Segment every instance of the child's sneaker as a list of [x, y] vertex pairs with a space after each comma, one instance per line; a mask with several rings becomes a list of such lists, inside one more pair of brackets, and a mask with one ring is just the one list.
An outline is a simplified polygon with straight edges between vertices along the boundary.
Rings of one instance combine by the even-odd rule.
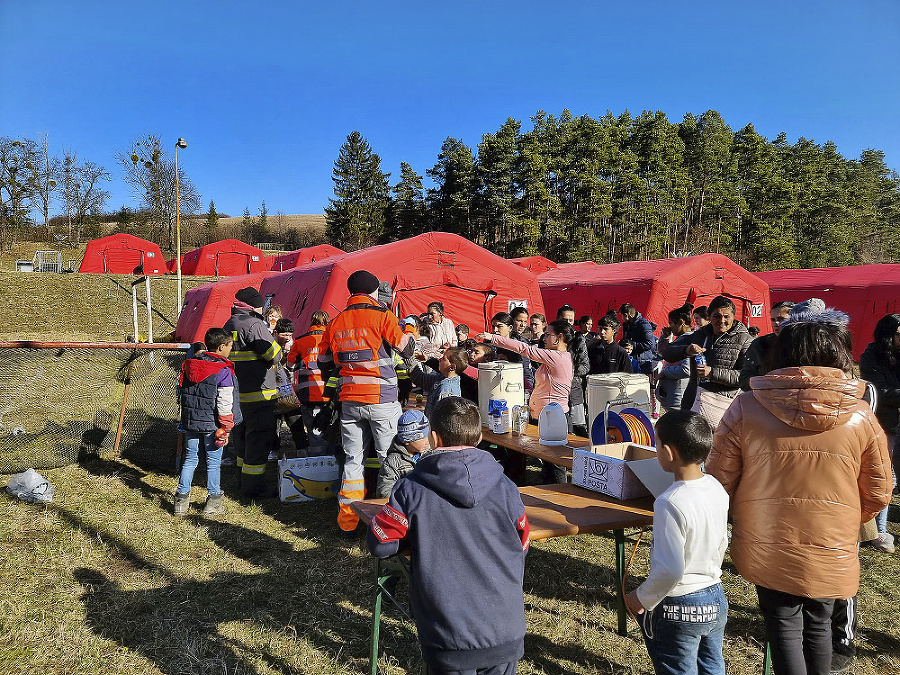
[[176, 517], [184, 517], [188, 512], [190, 504], [190, 493], [180, 494], [176, 493], [174, 499], [174, 507], [173, 512]]
[[209, 495], [202, 513], [203, 516], [212, 517], [223, 515], [226, 513], [226, 508], [223, 501], [223, 494], [217, 495]]
[[887, 553], [895, 553], [895, 542], [893, 534], [886, 533], [879, 533], [877, 538], [870, 542], [873, 547], [878, 550]]

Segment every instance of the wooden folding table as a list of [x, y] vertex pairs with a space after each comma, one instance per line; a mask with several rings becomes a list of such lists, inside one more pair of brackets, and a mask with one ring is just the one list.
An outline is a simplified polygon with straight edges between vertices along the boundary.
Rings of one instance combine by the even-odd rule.
[[[618, 633], [625, 636], [627, 629], [627, 612], [624, 601], [623, 588], [625, 561], [625, 529], [651, 526], [653, 499], [649, 497], [635, 500], [622, 501], [570, 484], [553, 484], [519, 488], [529, 521], [531, 540], [538, 541], [563, 536], [614, 531], [616, 547]], [[374, 596], [370, 650], [370, 675], [377, 675], [377, 663], [381, 610], [384, 596], [396, 604], [393, 594], [384, 588], [389, 579], [408, 574], [408, 558], [402, 555], [382, 560], [376, 559], [376, 583]], [[354, 502], [352, 508], [362, 521], [368, 524], [381, 508], [387, 499], [374, 499]]]

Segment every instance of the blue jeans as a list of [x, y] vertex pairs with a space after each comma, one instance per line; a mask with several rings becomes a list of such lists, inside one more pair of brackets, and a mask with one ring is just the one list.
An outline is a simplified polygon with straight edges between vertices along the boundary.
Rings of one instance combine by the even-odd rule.
[[[890, 507], [888, 504], [876, 517], [876, 522], [878, 533], [887, 533], [888, 513]], [[898, 452], [897, 447], [897, 434], [888, 435], [888, 450], [893, 464], [893, 456], [895, 452]], [[897, 477], [893, 470], [891, 470], [892, 483], [892, 487], [897, 487]]]
[[215, 446], [215, 432], [206, 433], [184, 432], [185, 452], [184, 460], [181, 471], [177, 494], [184, 495], [190, 492], [193, 475], [199, 463], [199, 450], [201, 441], [206, 452], [207, 476], [207, 488], [209, 496], [222, 494], [220, 483], [220, 470], [223, 448]]
[[724, 631], [727, 619], [728, 606], [721, 583], [681, 596], [666, 597], [652, 610], [645, 612], [641, 618], [641, 626], [647, 648], [657, 675], [725, 675], [725, 665], [722, 651]]

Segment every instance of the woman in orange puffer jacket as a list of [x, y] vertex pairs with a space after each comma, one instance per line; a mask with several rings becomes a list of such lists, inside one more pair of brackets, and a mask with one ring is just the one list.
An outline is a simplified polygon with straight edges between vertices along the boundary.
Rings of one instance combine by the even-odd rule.
[[853, 377], [850, 333], [835, 312], [824, 312], [803, 322], [786, 320], [771, 352], [772, 369], [767, 375], [750, 379], [751, 392], [739, 394], [724, 416], [714, 436], [714, 447], [706, 468], [729, 492], [733, 522], [731, 556], [741, 576], [756, 585], [777, 675], [828, 675], [831, 664], [831, 616], [835, 599], [853, 597], [857, 592], [859, 577], [857, 538], [861, 523], [869, 521], [891, 500], [890, 466], [886, 438], [873, 412], [862, 398], [866, 385]]

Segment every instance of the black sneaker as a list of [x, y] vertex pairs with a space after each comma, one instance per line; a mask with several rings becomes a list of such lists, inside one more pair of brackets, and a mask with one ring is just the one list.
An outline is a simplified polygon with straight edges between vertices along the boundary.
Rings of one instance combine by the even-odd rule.
[[852, 655], [842, 654], [838, 652], [833, 652], [832, 656], [830, 672], [831, 675], [843, 675], [850, 672], [854, 663], [854, 656]]

